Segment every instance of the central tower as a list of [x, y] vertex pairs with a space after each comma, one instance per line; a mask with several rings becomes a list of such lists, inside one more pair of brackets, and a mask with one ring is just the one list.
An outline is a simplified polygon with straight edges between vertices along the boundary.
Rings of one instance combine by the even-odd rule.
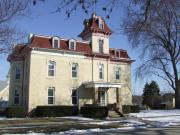
[[98, 15], [97, 17], [95, 13], [93, 13], [91, 18], [89, 19], [84, 20], [84, 28], [82, 32], [80, 33], [79, 38], [80, 36], [83, 40], [90, 41], [92, 44], [92, 52], [95, 53], [109, 54], [109, 38], [112, 33], [112, 32], [105, 22], [103, 18], [99, 16]]

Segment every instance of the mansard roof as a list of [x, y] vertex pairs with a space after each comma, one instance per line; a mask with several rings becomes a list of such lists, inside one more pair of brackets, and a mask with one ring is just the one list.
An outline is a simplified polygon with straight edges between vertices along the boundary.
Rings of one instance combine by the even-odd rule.
[[[73, 51], [87, 53], [91, 53], [91, 48], [90, 43], [81, 41], [77, 41], [76, 39], [76, 50], [70, 50], [69, 47], [69, 40], [70, 40], [72, 39], [67, 39], [59, 38], [60, 46], [58, 49], [58, 50]], [[29, 46], [32, 47], [43, 48], [54, 49], [52, 45], [52, 41], [53, 37], [48, 37], [38, 36], [34, 36], [32, 39], [32, 40]]]
[[[131, 63], [133, 62], [128, 55], [127, 51], [126, 50], [118, 49], [112, 49], [114, 48], [109, 49], [109, 54], [96, 53], [92, 52], [91, 46], [91, 42], [75, 40], [76, 44], [76, 46], [75, 50], [73, 50], [69, 49], [69, 41], [70, 39], [59, 38], [60, 47], [58, 48], [53, 48], [52, 42], [53, 38], [53, 37], [49, 36], [33, 35], [31, 38], [30, 42], [27, 44], [16, 45], [13, 52], [8, 58], [9, 61], [16, 60], [22, 60], [29, 52], [35, 48], [41, 48], [50, 50], [55, 51], [59, 51], [70, 52], [79, 53], [83, 54], [88, 57], [92, 57], [106, 59], [110, 59], [111, 61], [118, 62], [122, 62]], [[119, 57], [116, 57], [116, 52], [119, 52]]]

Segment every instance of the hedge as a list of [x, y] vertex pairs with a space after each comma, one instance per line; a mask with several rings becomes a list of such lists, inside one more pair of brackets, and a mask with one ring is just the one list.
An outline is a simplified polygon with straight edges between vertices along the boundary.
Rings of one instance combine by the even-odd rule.
[[139, 105], [132, 105], [130, 106], [131, 110], [131, 113], [139, 113], [140, 112], [140, 108]]
[[25, 116], [25, 112], [24, 107], [20, 106], [16, 107], [8, 107], [6, 110], [6, 114], [8, 118], [24, 118]]
[[107, 107], [99, 106], [83, 106], [85, 107], [81, 107], [81, 113], [84, 117], [95, 118], [104, 118], [108, 116], [108, 108]]
[[36, 111], [36, 116], [41, 117], [55, 117], [70, 116], [77, 115], [78, 113], [78, 107], [76, 106], [37, 106]]
[[0, 109], [0, 116], [5, 116], [6, 114], [6, 109]]
[[122, 108], [123, 114], [136, 113], [140, 112], [140, 108], [139, 105], [123, 105]]
[[131, 109], [130, 105], [124, 105], [123, 104], [122, 109], [123, 114], [127, 114], [131, 113]]

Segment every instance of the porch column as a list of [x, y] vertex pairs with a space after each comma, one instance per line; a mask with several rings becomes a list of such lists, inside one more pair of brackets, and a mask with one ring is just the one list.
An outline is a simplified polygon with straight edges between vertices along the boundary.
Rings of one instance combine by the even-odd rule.
[[92, 88], [94, 89], [94, 104], [96, 104], [97, 106], [98, 102], [98, 88], [94, 88], [96, 87]]
[[117, 102], [117, 107], [120, 112], [122, 112], [122, 98], [120, 92], [120, 88], [116, 88], [116, 92]]

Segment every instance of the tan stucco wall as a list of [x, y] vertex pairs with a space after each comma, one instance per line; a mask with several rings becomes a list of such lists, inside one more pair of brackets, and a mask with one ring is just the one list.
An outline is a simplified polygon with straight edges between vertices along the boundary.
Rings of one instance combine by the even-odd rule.
[[[24, 61], [13, 61], [11, 62], [10, 71], [10, 78], [9, 95], [9, 106], [23, 106], [27, 108], [28, 108], [28, 95], [29, 87], [28, 89], [29, 83], [29, 74], [30, 74], [29, 70], [30, 68], [29, 69], [30, 64], [29, 66], [30, 60], [30, 55], [28, 54], [25, 59]], [[14, 92], [15, 88], [17, 90], [19, 90], [20, 94], [20, 98], [19, 102], [20, 101], [19, 105], [14, 105]], [[15, 73], [16, 67], [17, 65], [20, 69], [20, 78], [19, 80], [15, 79]]]
[[[14, 61], [11, 63], [10, 72], [10, 80], [9, 95], [9, 106], [14, 106], [14, 91], [15, 89], [19, 90], [20, 94], [20, 99], [22, 99], [22, 89], [23, 87], [22, 86], [23, 78], [21, 75], [20, 79], [16, 80], [15, 77], [15, 73], [16, 67], [17, 65], [20, 69], [20, 74], [22, 75], [23, 73], [23, 61]], [[20, 104], [18, 105], [22, 105], [22, 100], [20, 100]]]
[[[87, 58], [81, 55], [76, 57], [66, 56], [56, 56], [56, 54], [52, 55], [42, 54], [37, 53], [39, 52], [33, 52], [31, 55], [30, 69], [29, 102], [29, 108], [30, 110], [34, 108], [38, 105], [47, 105], [47, 95], [48, 95], [47, 91], [48, 87], [55, 87], [55, 105], [71, 105], [71, 92], [72, 88], [78, 88], [79, 94], [79, 105], [88, 104], [92, 104], [94, 97], [93, 93], [93, 89], [85, 89], [82, 83], [90, 81], [113, 82], [124, 82], [125, 86], [122, 89], [122, 96], [126, 95], [126, 99], [122, 100], [123, 104], [131, 104], [131, 94], [130, 87], [127, 87], [128, 83], [130, 83], [130, 77], [129, 78], [130, 72], [129, 64], [121, 64], [111, 63], [106, 60], [95, 59], [93, 62], [91, 58]], [[54, 78], [48, 78], [47, 73], [48, 61], [56, 61], [56, 74]], [[78, 70], [78, 78], [74, 80], [71, 76], [71, 63], [78, 63], [79, 67]], [[108, 89], [108, 100], [110, 104], [116, 102], [116, 89]], [[119, 80], [115, 80], [112, 74], [114, 74], [114, 66], [119, 66], [122, 70], [121, 79]], [[99, 80], [99, 67], [98, 69], [99, 64], [104, 64], [104, 79]], [[107, 68], [109, 71], [108, 73]]]
[[[24, 62], [20, 61], [15, 61], [11, 63], [10, 78], [10, 92], [9, 97], [10, 101], [9, 102], [10, 106], [13, 106], [13, 98], [14, 100], [13, 93], [14, 89], [19, 89], [21, 94], [20, 95], [20, 104], [26, 107], [30, 111], [37, 106], [42, 105], [48, 105], [48, 87], [55, 87], [55, 105], [72, 105], [71, 92], [72, 88], [77, 88], [79, 92], [78, 99], [79, 97], [79, 106], [86, 104], [92, 104], [94, 99], [94, 89], [90, 88], [85, 90], [83, 83], [92, 81], [109, 82], [114, 82], [123, 83], [123, 87], [119, 89], [120, 96], [120, 100], [121, 104], [132, 104], [131, 85], [131, 71], [130, 64], [114, 62], [110, 62], [109, 60], [101, 59], [93, 59], [80, 54], [76, 54], [68, 53], [70, 54], [59, 52], [50, 52], [46, 50], [37, 50], [30, 53], [26, 58]], [[117, 102], [116, 88], [110, 88], [107, 92], [107, 100], [108, 104], [112, 104]], [[55, 77], [52, 78], [48, 77], [48, 61], [56, 61], [56, 70]], [[24, 80], [23, 82], [21, 76], [20, 80], [15, 80], [15, 67], [16, 65], [20, 66], [25, 71], [21, 70]], [[78, 63], [78, 76], [75, 80], [71, 76], [71, 67], [72, 63]], [[99, 64], [104, 64], [104, 78], [100, 80], [99, 77]], [[115, 80], [114, 67], [118, 67], [121, 69], [120, 76], [120, 80]]]
[[[29, 108], [33, 108], [38, 105], [47, 105], [47, 98], [48, 92], [47, 94], [48, 87], [55, 87], [55, 104], [58, 105], [71, 105], [71, 92], [72, 88], [79, 88], [79, 86], [81, 86], [84, 81], [91, 81], [92, 79], [92, 74], [91, 76], [92, 70], [91, 61], [90, 59], [76, 58], [71, 57], [71, 58], [64, 57], [60, 56], [54, 56], [39, 54], [32, 54], [31, 57], [30, 75], [29, 98]], [[55, 61], [56, 63], [56, 70], [55, 77], [52, 78], [48, 77], [48, 62], [50, 61]], [[74, 63], [78, 63], [79, 66], [78, 71], [78, 78], [74, 79], [71, 76], [71, 65]], [[37, 97], [35, 100], [33, 99]]]
[[[55, 87], [55, 105], [71, 105], [71, 92], [72, 88], [78, 88], [79, 93], [78, 98], [79, 96], [79, 105], [81, 106], [84, 104], [92, 104], [94, 99], [94, 90], [90, 88], [86, 90], [82, 84], [85, 82], [93, 81], [110, 82], [120, 82], [124, 84], [120, 90], [120, 98], [122, 104], [132, 104], [131, 85], [131, 72], [130, 65], [124, 63], [110, 62], [109, 60], [101, 59], [96, 59], [92, 60], [92, 58], [88, 58], [82, 55], [73, 55], [68, 54], [64, 55], [64, 54], [60, 55], [57, 53], [37, 51], [32, 51], [32, 55], [28, 55], [24, 62], [24, 84], [22, 87], [22, 75], [20, 80], [15, 80], [15, 66], [17, 65], [23, 68], [23, 61], [12, 62], [11, 65], [10, 76], [11, 74], [10, 85], [10, 89], [9, 102], [10, 106], [13, 106], [13, 95], [14, 89], [19, 89], [21, 94], [20, 95], [20, 105], [24, 105], [25, 107], [29, 108], [29, 112], [30, 111], [39, 105], [48, 105], [48, 87]], [[116, 88], [110, 88], [107, 92], [107, 102], [113, 104], [111, 103], [116, 103], [117, 96], [116, 93]], [[48, 77], [48, 61], [56, 61], [56, 70], [55, 77], [52, 78]], [[74, 80], [71, 76], [71, 63], [78, 63], [78, 77]], [[120, 75], [120, 80], [115, 80], [114, 68], [119, 66], [121, 70]], [[99, 64], [104, 64], [104, 78], [100, 80], [99, 77]], [[22, 102], [22, 94], [24, 98]]]
[[93, 52], [97, 52], [98, 54], [99, 50], [99, 44], [98, 43], [100, 39], [104, 41], [103, 47], [103, 51], [105, 54], [109, 54], [109, 36], [103, 35], [105, 34], [96, 33], [92, 33], [92, 38], [91, 39], [93, 46], [92, 45], [92, 50]]

